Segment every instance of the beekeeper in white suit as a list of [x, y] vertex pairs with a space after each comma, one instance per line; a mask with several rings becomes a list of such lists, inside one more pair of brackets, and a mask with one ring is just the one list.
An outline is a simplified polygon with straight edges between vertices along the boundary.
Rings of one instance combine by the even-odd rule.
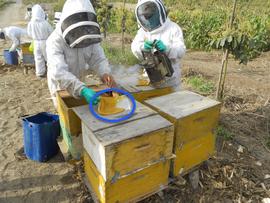
[[12, 45], [9, 51], [14, 51], [19, 47], [21, 42], [21, 38], [24, 36], [27, 36], [27, 31], [25, 29], [18, 27], [14, 26], [10, 26], [2, 29], [0, 29], [0, 39], [7, 40], [5, 39], [10, 39], [12, 41]]
[[55, 30], [47, 41], [48, 69], [48, 84], [51, 95], [52, 95], [55, 106], [56, 106], [56, 102], [55, 95], [58, 90], [66, 90], [76, 98], [84, 97], [89, 102], [97, 103], [97, 100], [91, 101], [95, 93], [92, 89], [85, 87], [84, 78], [89, 70], [93, 70], [98, 73], [104, 83], [111, 87], [115, 85], [114, 79], [110, 74], [111, 71], [103, 50], [100, 44], [101, 38], [100, 28], [97, 22], [97, 18], [93, 7], [89, 0], [67, 0], [64, 5], [61, 16], [60, 21], [57, 25]]
[[46, 63], [47, 59], [46, 50], [46, 41], [52, 32], [53, 31], [52, 27], [45, 18], [45, 13], [41, 6], [37, 4], [32, 7], [32, 13], [31, 20], [28, 24], [28, 26], [27, 31], [29, 36], [31, 36], [34, 42], [34, 55], [36, 71], [36, 75], [39, 77], [43, 77], [46, 76]]
[[173, 87], [175, 91], [180, 90], [180, 78], [181, 74], [180, 69], [180, 59], [184, 56], [186, 49], [184, 42], [183, 35], [181, 28], [175, 23], [171, 21], [167, 15], [166, 9], [162, 1], [163, 0], [139, 0], [135, 10], [135, 12], [140, 29], [138, 30], [137, 34], [134, 39], [131, 46], [133, 54], [140, 60], [144, 60], [143, 59], [142, 51], [149, 51], [153, 48], [165, 53], [171, 61], [174, 72], [173, 77], [166, 77], [165, 83], [161, 87]]

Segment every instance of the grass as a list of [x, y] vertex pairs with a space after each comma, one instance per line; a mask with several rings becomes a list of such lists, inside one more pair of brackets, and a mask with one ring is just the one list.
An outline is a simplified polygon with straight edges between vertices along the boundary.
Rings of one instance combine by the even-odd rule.
[[54, 11], [62, 11], [63, 6], [65, 2], [65, 0], [23, 0], [23, 3], [28, 5], [29, 4], [34, 4], [32, 5], [36, 4], [45, 3], [49, 3], [53, 4]]
[[103, 41], [102, 46], [104, 49], [105, 54], [107, 57], [110, 63], [115, 64], [130, 65], [134, 65], [138, 63], [138, 61], [136, 57], [133, 54], [130, 49], [126, 48], [124, 52], [122, 52], [122, 49], [117, 47], [113, 47], [113, 46], [106, 42], [104, 42]]
[[232, 140], [234, 136], [231, 132], [229, 132], [226, 128], [222, 126], [218, 126], [218, 127], [216, 131], [216, 135], [223, 138], [223, 139], [228, 140]]
[[186, 82], [188, 86], [189, 86], [193, 89], [199, 92], [200, 93], [205, 94], [209, 94], [213, 93], [215, 89], [215, 85], [210, 81], [207, 80], [201, 76], [191, 76], [187, 78], [186, 77]]

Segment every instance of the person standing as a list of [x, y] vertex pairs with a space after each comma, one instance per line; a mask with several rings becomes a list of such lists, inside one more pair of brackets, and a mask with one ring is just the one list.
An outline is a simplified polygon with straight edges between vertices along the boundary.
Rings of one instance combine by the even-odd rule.
[[44, 11], [41, 7], [41, 6], [37, 4], [32, 7], [32, 14], [31, 19], [28, 25], [27, 31], [29, 36], [33, 39], [34, 43], [34, 55], [36, 70], [36, 76], [41, 77], [47, 76], [46, 75], [46, 63], [47, 59], [46, 48], [46, 41], [54, 29], [52, 27], [46, 19], [46, 16]]
[[180, 89], [180, 78], [181, 74], [180, 69], [180, 59], [184, 56], [186, 49], [184, 42], [183, 35], [181, 28], [175, 23], [171, 21], [167, 15], [167, 12], [162, 0], [139, 0], [135, 10], [137, 21], [140, 28], [137, 33], [132, 43], [131, 48], [133, 53], [139, 60], [143, 60], [143, 51], [150, 51], [154, 48], [161, 52], [165, 53], [168, 57], [171, 62], [172, 66], [174, 70], [172, 77], [166, 77], [165, 82], [161, 87], [172, 87], [176, 91]]

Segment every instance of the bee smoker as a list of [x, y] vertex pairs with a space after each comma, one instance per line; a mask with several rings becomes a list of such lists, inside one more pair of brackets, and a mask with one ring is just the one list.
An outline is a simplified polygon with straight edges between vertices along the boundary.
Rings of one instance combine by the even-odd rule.
[[147, 74], [150, 80], [150, 82], [153, 86], [157, 86], [162, 84], [165, 80], [165, 77], [170, 77], [173, 75], [174, 71], [172, 67], [170, 59], [168, 58], [166, 54], [159, 51], [155, 49], [153, 49], [149, 51], [142, 51], [143, 57], [144, 59], [141, 64], [146, 71]]

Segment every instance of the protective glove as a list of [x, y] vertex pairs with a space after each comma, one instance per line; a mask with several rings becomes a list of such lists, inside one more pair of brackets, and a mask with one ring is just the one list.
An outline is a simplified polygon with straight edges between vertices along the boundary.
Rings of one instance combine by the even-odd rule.
[[[89, 88], [85, 87], [84, 87], [81, 92], [81, 94], [80, 92], [81, 96], [85, 98], [88, 103], [89, 103], [91, 102], [93, 98], [96, 93], [95, 91]], [[97, 105], [98, 104], [100, 99], [98, 97], [93, 101], [93, 105]]]
[[158, 40], [155, 44], [155, 48], [161, 52], [165, 52], [167, 48], [165, 44], [160, 40]]
[[150, 51], [153, 47], [153, 42], [152, 41], [146, 40], [144, 43], [144, 48], [146, 51]]

